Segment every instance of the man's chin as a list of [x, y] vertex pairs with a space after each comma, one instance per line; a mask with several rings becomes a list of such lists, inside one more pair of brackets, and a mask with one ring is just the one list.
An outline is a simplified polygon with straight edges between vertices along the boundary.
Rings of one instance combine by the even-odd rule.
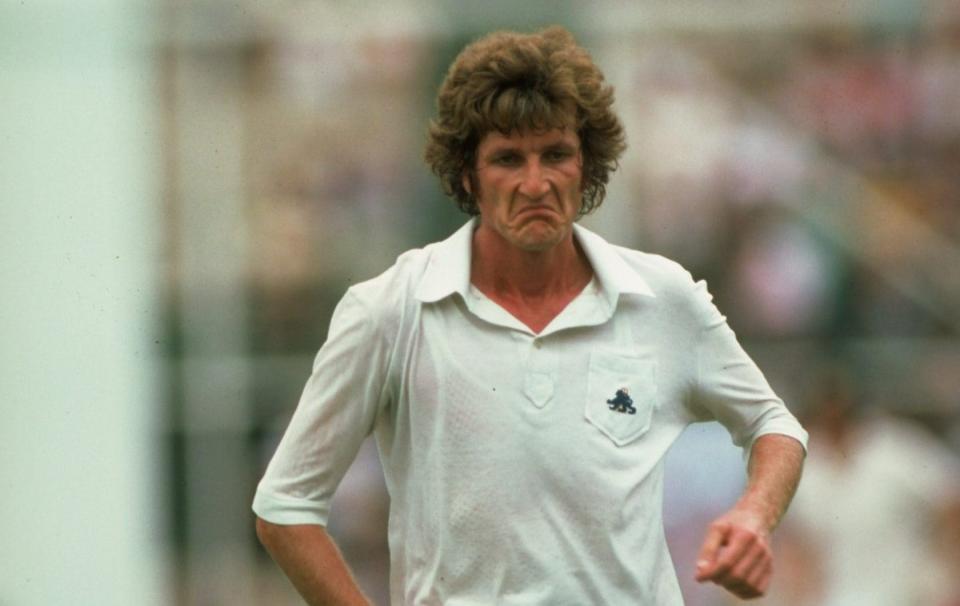
[[554, 226], [531, 226], [516, 239], [514, 243], [517, 247], [529, 252], [541, 252], [546, 251], [556, 246], [563, 241], [564, 231]]

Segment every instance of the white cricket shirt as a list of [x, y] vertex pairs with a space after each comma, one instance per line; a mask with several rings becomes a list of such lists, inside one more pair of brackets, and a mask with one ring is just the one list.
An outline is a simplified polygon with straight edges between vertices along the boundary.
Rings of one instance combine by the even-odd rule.
[[735, 443], [747, 449], [758, 436], [769, 433], [787, 434], [806, 444], [807, 435], [769, 386], [714, 306], [703, 282], [696, 284], [682, 267], [661, 257], [613, 246], [579, 225], [574, 231], [595, 273], [593, 281], [538, 335], [470, 285], [470, 258], [474, 219], [445, 241], [405, 253], [383, 275], [350, 288], [338, 306], [294, 416], [259, 485], [253, 507], [258, 516], [276, 524], [326, 524], [332, 495], [366, 435], [375, 432], [390, 497], [391, 603], [396, 604], [491, 605], [672, 605], [683, 603], [664, 537], [661, 519], [663, 456], [687, 424], [716, 419], [728, 428]]

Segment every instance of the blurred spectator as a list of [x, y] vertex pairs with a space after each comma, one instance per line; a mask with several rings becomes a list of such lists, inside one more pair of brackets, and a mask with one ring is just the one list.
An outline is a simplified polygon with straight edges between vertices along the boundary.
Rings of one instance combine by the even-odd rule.
[[911, 73], [902, 59], [904, 49], [897, 44], [878, 43], [869, 39], [866, 33], [851, 28], [819, 33], [808, 41], [802, 57], [792, 64], [792, 72], [786, 79], [781, 103], [798, 125], [818, 135], [823, 142], [836, 151], [866, 160], [895, 158], [908, 128], [913, 114]]
[[732, 280], [730, 300], [734, 303], [731, 318], [750, 332], [762, 335], [781, 337], [785, 336], [818, 334], [828, 325], [838, 284], [838, 267], [829, 250], [804, 225], [771, 208], [754, 214], [740, 229], [741, 238], [729, 269]]
[[888, 606], [954, 604], [958, 590], [956, 545], [946, 538], [952, 533], [956, 537], [960, 502], [960, 462], [940, 442], [916, 425], [873, 411], [868, 412], [846, 378], [834, 376], [823, 382], [809, 412], [810, 448], [801, 485], [783, 529], [785, 550], [799, 556], [794, 568], [782, 570], [768, 603], [791, 606]]
[[960, 97], [960, 71], [957, 67], [960, 56], [960, 27], [952, 28], [944, 27], [932, 33], [927, 44], [923, 45], [920, 51], [914, 75], [918, 101], [918, 132], [924, 139], [937, 146], [946, 146], [955, 145], [960, 135], [960, 112], [957, 104]]

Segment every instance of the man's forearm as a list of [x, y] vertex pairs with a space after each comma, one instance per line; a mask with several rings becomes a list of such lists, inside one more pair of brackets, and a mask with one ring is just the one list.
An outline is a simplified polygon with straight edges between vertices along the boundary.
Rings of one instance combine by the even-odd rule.
[[360, 591], [339, 551], [323, 526], [315, 525], [277, 525], [257, 518], [257, 534], [261, 542], [309, 605], [352, 606], [369, 606], [369, 602]]
[[757, 439], [752, 448], [748, 466], [748, 483], [743, 495], [736, 504], [735, 509], [747, 509], [760, 516], [769, 533], [776, 528], [791, 502], [800, 480], [805, 454], [803, 447], [796, 439], [781, 434], [766, 434]]
[[748, 485], [743, 495], [732, 509], [712, 522], [698, 557], [696, 579], [701, 582], [709, 581], [719, 584], [741, 598], [748, 599], [764, 595], [769, 585], [772, 573], [772, 554], [769, 544], [769, 537], [785, 512], [798, 485], [805, 454], [802, 445], [796, 440], [787, 436], [770, 434], [762, 436], [753, 444], [748, 469]]

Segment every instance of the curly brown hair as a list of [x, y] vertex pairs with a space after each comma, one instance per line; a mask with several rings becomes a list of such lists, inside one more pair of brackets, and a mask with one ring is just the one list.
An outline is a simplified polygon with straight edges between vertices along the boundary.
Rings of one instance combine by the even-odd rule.
[[604, 84], [604, 75], [567, 29], [555, 26], [532, 34], [502, 31], [490, 34], [468, 45], [453, 62], [439, 91], [437, 99], [437, 116], [430, 123], [424, 158], [431, 169], [440, 179], [445, 193], [453, 197], [463, 212], [473, 215], [480, 214], [475, 199], [463, 186], [463, 175], [471, 175], [475, 167], [477, 145], [488, 132], [497, 131], [504, 134], [574, 127], [580, 139], [583, 158], [583, 198], [579, 216], [586, 215], [602, 203], [610, 173], [615, 170], [626, 146], [623, 128], [613, 109], [613, 87]]

